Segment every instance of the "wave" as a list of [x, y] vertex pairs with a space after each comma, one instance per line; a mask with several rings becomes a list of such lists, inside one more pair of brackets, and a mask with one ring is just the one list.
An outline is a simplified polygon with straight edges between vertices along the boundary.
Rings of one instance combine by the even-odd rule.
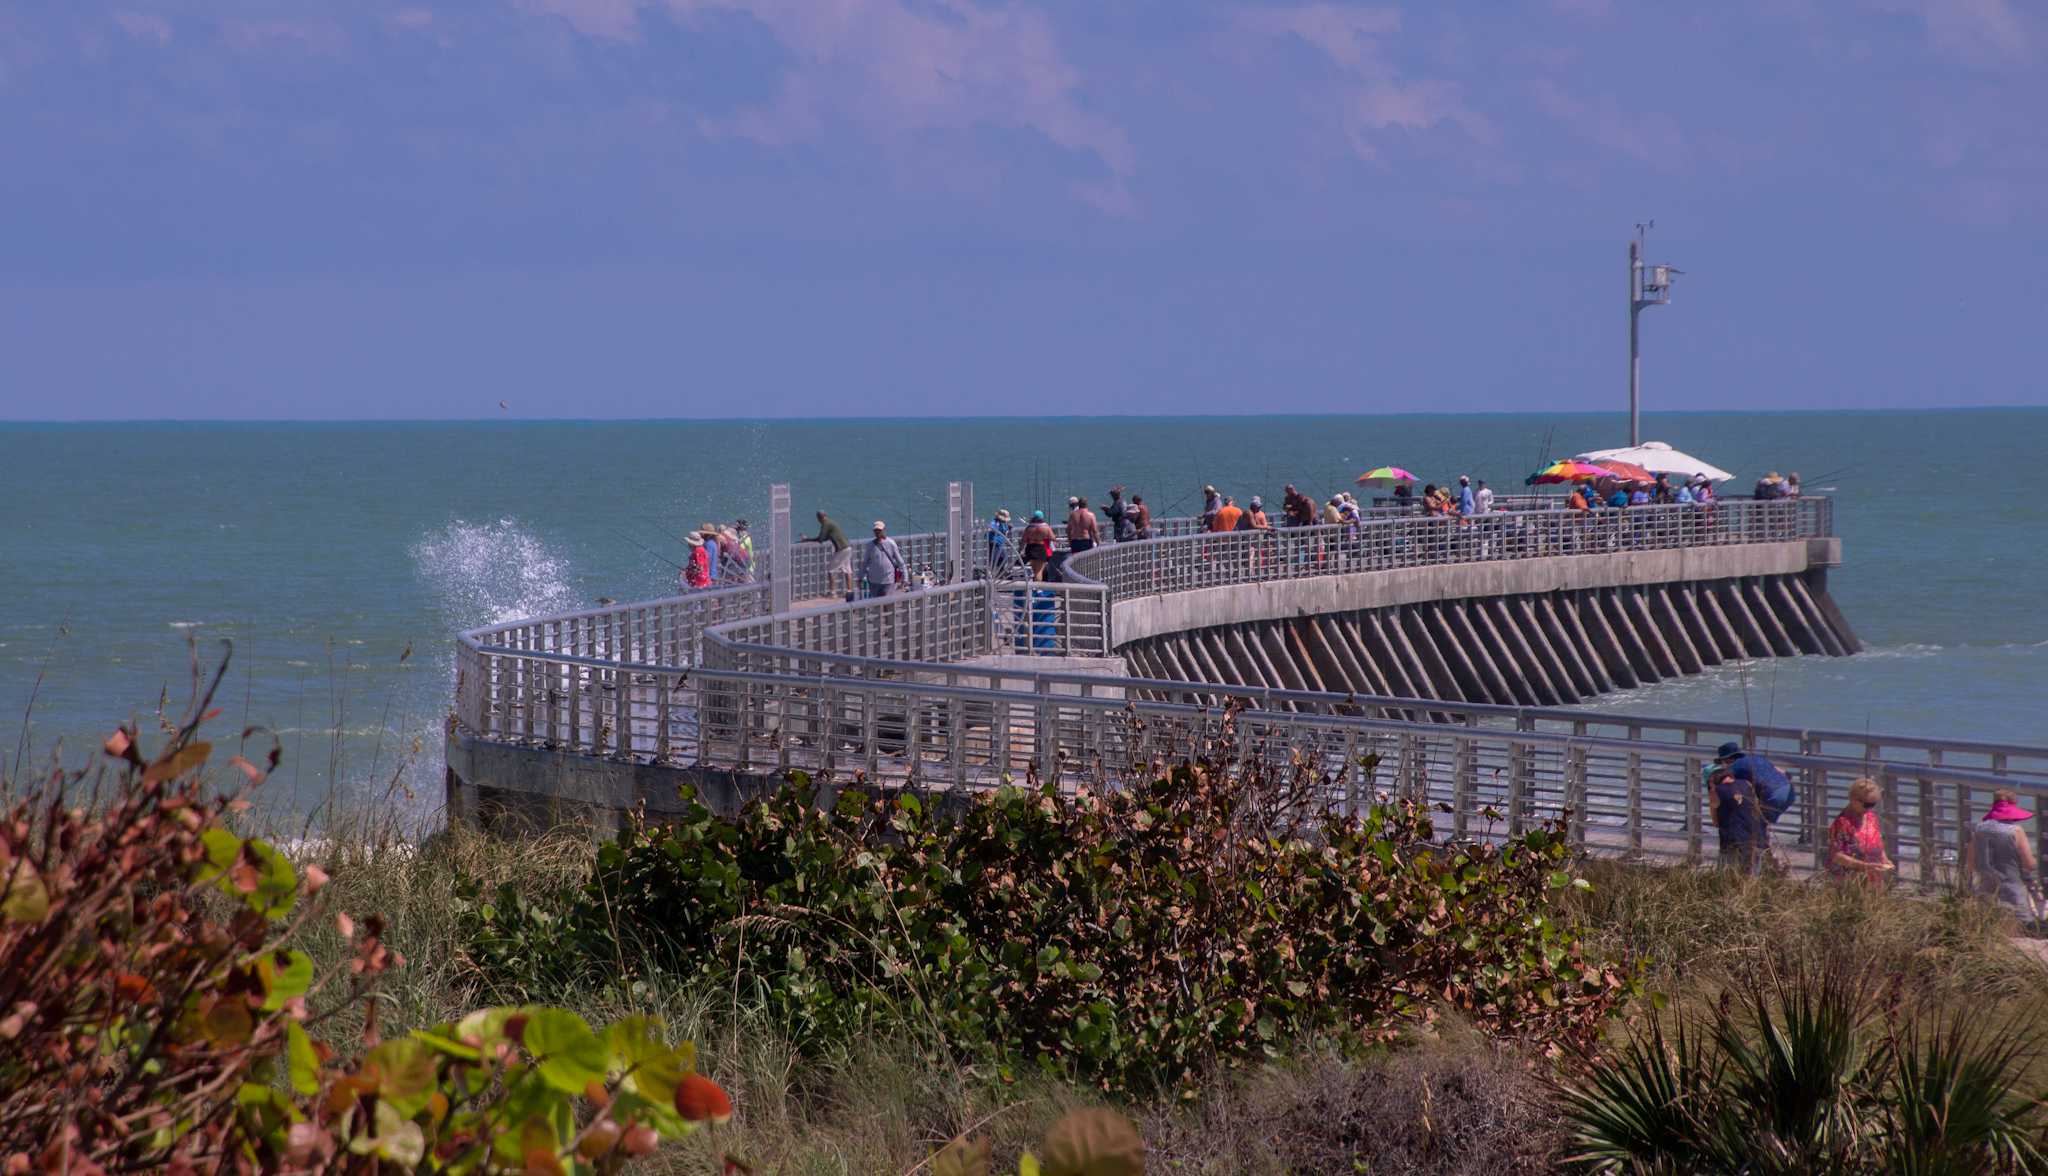
[[410, 550], [419, 576], [433, 588], [445, 613], [458, 630], [572, 610], [582, 603], [571, 586], [568, 560], [513, 518], [502, 518], [493, 523], [479, 524], [458, 520], [416, 542]]

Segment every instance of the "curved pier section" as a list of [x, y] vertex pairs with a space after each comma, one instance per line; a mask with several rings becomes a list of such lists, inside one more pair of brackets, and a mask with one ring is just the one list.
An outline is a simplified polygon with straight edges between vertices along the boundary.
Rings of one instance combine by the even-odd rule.
[[1561, 706], [1746, 659], [1798, 655], [1846, 656], [1860, 647], [1821, 586], [1810, 587], [1805, 571], [1717, 579], [1661, 581], [1477, 595], [1428, 596], [1365, 608], [1315, 609], [1291, 617], [1213, 624], [1122, 643], [1117, 650], [1139, 676], [1270, 688], [1524, 706]]
[[1061, 585], [977, 579], [970, 490], [956, 486], [946, 532], [902, 539], [914, 565], [932, 564], [941, 585], [859, 603], [825, 603], [822, 552], [787, 545], [787, 490], [777, 489], [771, 581], [464, 633], [448, 745], [450, 816], [507, 811], [533, 818], [673, 808], [680, 784], [728, 807], [792, 769], [950, 798], [1026, 777], [1063, 787], [1102, 784], [1203, 747], [1239, 761], [1315, 765], [1336, 805], [1391, 792], [1444, 805], [1448, 832], [1479, 837], [1570, 813], [1570, 836], [1584, 847], [1697, 862], [1713, 839], [1698, 782], [1716, 744], [1734, 738], [1766, 752], [1799, 781], [1801, 801], [1779, 826], [1782, 839], [1825, 850], [1819, 831], [1854, 777], [1877, 778], [1894, 855], [1925, 883], [1951, 877], [1972, 817], [1994, 787], [2048, 797], [2048, 748], [1582, 711], [1561, 704], [1739, 658], [1854, 652], [1856, 640], [1826, 594], [1826, 574], [1839, 560], [1827, 499], [1640, 508], [1591, 515], [1556, 510], [1505, 512], [1472, 520], [1388, 516], [1350, 527], [1196, 534], [1105, 546], [1071, 557]]

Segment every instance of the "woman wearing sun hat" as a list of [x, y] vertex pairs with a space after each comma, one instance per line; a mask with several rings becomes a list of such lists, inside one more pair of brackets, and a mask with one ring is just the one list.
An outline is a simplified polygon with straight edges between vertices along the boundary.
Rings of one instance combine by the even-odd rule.
[[1966, 870], [1978, 895], [1995, 900], [2023, 920], [2030, 921], [2036, 916], [2037, 862], [2023, 826], [2034, 815], [2018, 806], [2015, 792], [2001, 790], [1994, 793], [1994, 802], [1984, 817], [1972, 830], [1966, 853]]

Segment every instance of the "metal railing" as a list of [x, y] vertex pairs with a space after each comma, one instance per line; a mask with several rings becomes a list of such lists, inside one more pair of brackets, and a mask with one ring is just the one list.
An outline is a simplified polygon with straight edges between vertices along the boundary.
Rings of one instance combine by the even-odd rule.
[[[1355, 808], [1378, 794], [1410, 796], [1445, 806], [1445, 831], [1460, 838], [1514, 833], [1571, 809], [1570, 835], [1582, 848], [1695, 863], [1714, 852], [1702, 778], [1714, 754], [1712, 743], [1639, 739], [1540, 728], [1527, 721], [1504, 727], [1202, 706], [1117, 696], [1115, 682], [1095, 683], [1093, 694], [1062, 693], [1040, 678], [1034, 691], [986, 689], [942, 683], [706, 670], [718, 687], [701, 730], [700, 758], [746, 771], [805, 770], [865, 776], [893, 786], [950, 791], [983, 789], [1027, 775], [1069, 786], [1107, 786], [1200, 749], [1277, 768], [1304, 765], [1319, 773], [1330, 804]], [[1794, 866], [1821, 868], [1827, 851], [1826, 824], [1854, 778], [1869, 776], [1879, 783], [1888, 842], [1904, 876], [1930, 884], [1952, 882], [1974, 815], [1998, 787], [2048, 799], [2048, 782], [1933, 764], [1908, 765], [1805, 752], [1776, 752], [1771, 757], [1801, 784], [1801, 800], [1772, 830], [1778, 852]]]
[[[1701, 771], [1721, 739], [1746, 739], [1796, 776], [1802, 800], [1780, 825], [1781, 838], [1811, 851], [1849, 780], [1868, 774], [1885, 790], [1888, 840], [1913, 877], [1946, 878], [1978, 804], [1997, 786], [2048, 799], [2048, 748], [1865, 733], [1737, 726], [1687, 719], [1228, 686], [1039, 668], [1032, 659], [1111, 654], [1113, 599], [1260, 581], [1467, 562], [1820, 538], [1833, 533], [1829, 499], [1811, 499], [1581, 512], [1498, 513], [1472, 520], [1375, 516], [1355, 525], [1199, 535], [1195, 520], [1154, 520], [1154, 540], [1106, 545], [1068, 559], [1069, 583], [978, 580], [771, 616], [768, 585], [755, 584], [493, 627], [462, 635], [457, 654], [456, 722], [473, 737], [591, 755], [756, 770], [788, 767], [861, 772], [908, 787], [974, 789], [1033, 772], [1068, 783], [1111, 782], [1121, 773], [1222, 741], [1243, 761], [1306, 763], [1327, 775], [1332, 801], [1354, 805], [1378, 789], [1445, 803], [1457, 834], [1511, 830], [1571, 806], [1574, 836], [1590, 847], [1698, 861], [1703, 851]], [[789, 568], [796, 600], [824, 595], [828, 547], [796, 544]], [[907, 565], [944, 564], [946, 535], [900, 536]], [[986, 554], [978, 526], [969, 525], [961, 550], [969, 561]], [[1382, 757], [1370, 776], [1360, 764], [1366, 755]]]
[[1204, 534], [1102, 546], [1067, 559], [1069, 572], [1107, 586], [1115, 597], [1146, 596], [1236, 584], [1440, 565], [1796, 540], [1831, 536], [1831, 499], [1805, 498], [1770, 501], [1740, 501], [1706, 505], [1643, 506], [1596, 511], [1497, 512], [1472, 518], [1395, 516], [1368, 518], [1356, 524]]

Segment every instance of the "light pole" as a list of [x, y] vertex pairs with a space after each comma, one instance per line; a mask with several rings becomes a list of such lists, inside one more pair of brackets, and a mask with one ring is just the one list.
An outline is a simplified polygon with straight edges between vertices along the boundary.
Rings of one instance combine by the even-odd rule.
[[1646, 266], [1643, 260], [1643, 248], [1646, 231], [1654, 226], [1654, 220], [1636, 223], [1636, 235], [1629, 245], [1630, 359], [1629, 386], [1629, 446], [1640, 445], [1640, 359], [1639, 316], [1643, 309], [1669, 303], [1671, 278], [1682, 272], [1668, 265]]

